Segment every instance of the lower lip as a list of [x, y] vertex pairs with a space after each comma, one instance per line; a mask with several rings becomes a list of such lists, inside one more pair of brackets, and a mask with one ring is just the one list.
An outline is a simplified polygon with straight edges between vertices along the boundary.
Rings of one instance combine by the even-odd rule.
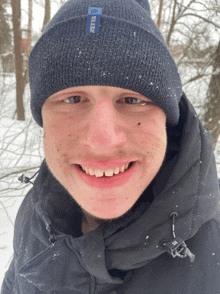
[[82, 171], [78, 165], [75, 165], [77, 172], [80, 178], [88, 185], [93, 187], [102, 189], [105, 188], [112, 188], [117, 187], [123, 185], [127, 182], [128, 182], [131, 177], [132, 176], [134, 171], [134, 167], [136, 166], [136, 162], [133, 162], [132, 166], [127, 170], [126, 171], [110, 177], [98, 177], [89, 175]]

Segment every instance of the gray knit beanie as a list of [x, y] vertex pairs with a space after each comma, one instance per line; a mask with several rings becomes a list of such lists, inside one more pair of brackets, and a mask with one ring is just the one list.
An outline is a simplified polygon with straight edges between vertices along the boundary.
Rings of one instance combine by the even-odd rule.
[[70, 0], [64, 4], [50, 22], [31, 52], [29, 60], [29, 75], [31, 94], [31, 108], [33, 116], [37, 123], [42, 126], [41, 108], [43, 104], [48, 97], [61, 90], [75, 86], [98, 85], [120, 87], [140, 93], [153, 101], [163, 109], [167, 116], [168, 124], [176, 125], [179, 118], [179, 103], [182, 93], [182, 88], [178, 71], [161, 34], [150, 16], [150, 8], [147, 0]]

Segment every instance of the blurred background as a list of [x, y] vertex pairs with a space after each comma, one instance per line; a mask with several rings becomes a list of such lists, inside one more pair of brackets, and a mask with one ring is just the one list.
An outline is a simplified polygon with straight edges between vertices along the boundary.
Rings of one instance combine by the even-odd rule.
[[[62, 0], [0, 0], [0, 258], [1, 262], [0, 269], [0, 285], [12, 258], [12, 245], [14, 221], [18, 209], [23, 198], [32, 185], [31, 183], [25, 184], [17, 179], [23, 174], [30, 178], [36, 173], [44, 157], [42, 141], [43, 131], [32, 119], [29, 105], [30, 97], [28, 78], [28, 58], [32, 48], [44, 30], [49, 21], [56, 12], [66, 1]], [[217, 170], [220, 179], [220, 0], [149, 0], [153, 19], [160, 29], [166, 41], [171, 53], [177, 64], [182, 81], [184, 91], [194, 106], [204, 126], [213, 135], [213, 151], [216, 157]]]

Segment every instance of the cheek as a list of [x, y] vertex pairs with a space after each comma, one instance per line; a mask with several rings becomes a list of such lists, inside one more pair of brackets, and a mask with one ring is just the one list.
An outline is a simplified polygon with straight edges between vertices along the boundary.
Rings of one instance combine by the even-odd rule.
[[68, 167], [76, 156], [76, 151], [79, 150], [78, 145], [80, 129], [78, 128], [80, 124], [73, 123], [73, 119], [69, 120], [66, 116], [66, 118], [56, 120], [54, 119], [51, 121], [47, 121], [44, 126], [44, 147], [45, 157], [50, 168], [52, 172], [56, 175], [63, 173], [68, 173]]
[[43, 139], [45, 155], [47, 162], [53, 164], [55, 160], [58, 160], [59, 162], [67, 160], [68, 156], [67, 154], [68, 146], [71, 145], [68, 139], [71, 137], [66, 134], [66, 130], [62, 128], [62, 126], [58, 124], [57, 125], [53, 124], [45, 124], [44, 129], [44, 141]]
[[164, 123], [160, 125], [155, 123], [151, 123], [149, 122], [145, 124], [143, 122], [137, 131], [133, 133], [133, 137], [136, 144], [140, 147], [146, 150], [152, 150], [150, 149], [160, 150], [163, 154], [163, 149], [165, 153], [167, 142], [167, 137], [165, 123]]

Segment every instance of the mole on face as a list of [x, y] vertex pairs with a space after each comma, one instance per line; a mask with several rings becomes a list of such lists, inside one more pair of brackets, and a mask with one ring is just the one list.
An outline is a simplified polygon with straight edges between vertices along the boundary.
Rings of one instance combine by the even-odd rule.
[[139, 125], [141, 125], [140, 121], [138, 124]]

